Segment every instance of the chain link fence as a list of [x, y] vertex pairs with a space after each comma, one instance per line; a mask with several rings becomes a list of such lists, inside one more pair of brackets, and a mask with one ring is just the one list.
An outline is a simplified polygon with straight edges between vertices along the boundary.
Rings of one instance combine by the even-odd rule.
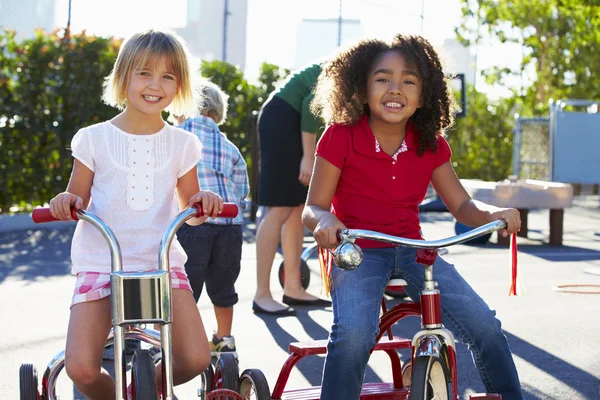
[[548, 179], [549, 151], [549, 125], [550, 119], [545, 117], [533, 118], [526, 118], [515, 116], [513, 159], [513, 174], [520, 179], [531, 179], [544, 180]]

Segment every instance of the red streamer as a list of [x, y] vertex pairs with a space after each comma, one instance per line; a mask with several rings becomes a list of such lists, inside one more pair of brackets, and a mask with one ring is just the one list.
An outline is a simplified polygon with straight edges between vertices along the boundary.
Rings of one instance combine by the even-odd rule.
[[518, 296], [519, 294], [517, 290], [518, 267], [517, 256], [517, 236], [515, 232], [511, 236], [511, 241], [510, 246], [512, 258], [512, 270], [511, 285], [509, 293], [509, 296]]

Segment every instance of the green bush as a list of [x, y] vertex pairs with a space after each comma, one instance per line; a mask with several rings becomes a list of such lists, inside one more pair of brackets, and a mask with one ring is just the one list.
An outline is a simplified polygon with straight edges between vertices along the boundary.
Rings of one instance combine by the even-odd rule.
[[467, 116], [457, 120], [454, 126], [449, 130], [447, 138], [453, 152], [452, 161], [458, 177], [466, 179], [480, 179], [488, 181], [499, 181], [507, 178], [512, 172], [513, 133], [514, 121], [512, 116], [515, 105], [515, 99], [500, 99], [493, 102], [489, 101], [486, 95], [477, 91], [473, 86], [469, 85], [467, 92]]
[[68, 148], [73, 135], [80, 127], [112, 118], [117, 110], [100, 103], [103, 78], [109, 73], [118, 51], [119, 41], [80, 34], [74, 35], [67, 39], [59, 37], [57, 33], [45, 34], [39, 30], [34, 37], [17, 43], [14, 31], [0, 32], [0, 97], [3, 101], [0, 113], [0, 212], [8, 212], [10, 208], [27, 209], [47, 201], [57, 193], [64, 190], [72, 167], [72, 159]]

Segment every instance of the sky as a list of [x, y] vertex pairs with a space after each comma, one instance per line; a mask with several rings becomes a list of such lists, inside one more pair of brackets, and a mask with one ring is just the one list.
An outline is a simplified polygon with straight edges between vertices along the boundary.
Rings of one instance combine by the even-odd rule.
[[[263, 61], [289, 68], [294, 65], [297, 26], [304, 18], [338, 18], [341, 0], [248, 0], [246, 75], [249, 79], [256, 74]], [[454, 29], [460, 22], [460, 0], [342, 0], [342, 17], [350, 19], [361, 19], [365, 36], [389, 40], [398, 32], [424, 35], [433, 45], [440, 45], [446, 38], [455, 38]], [[169, 28], [182, 27], [185, 23], [186, 0], [101, 0], [93, 2], [88, 0], [72, 0], [71, 24], [73, 30], [77, 31], [85, 28], [89, 33], [101, 35], [126, 36], [136, 31], [152, 27], [159, 28]], [[499, 62], [497, 47], [484, 44], [477, 49], [477, 68], [488, 68]], [[520, 54], [518, 48], [507, 49], [509, 55], [502, 57], [503, 66], [507, 64], [512, 67], [518, 65]], [[68, 0], [56, 0], [56, 17], [58, 22], [67, 20]]]

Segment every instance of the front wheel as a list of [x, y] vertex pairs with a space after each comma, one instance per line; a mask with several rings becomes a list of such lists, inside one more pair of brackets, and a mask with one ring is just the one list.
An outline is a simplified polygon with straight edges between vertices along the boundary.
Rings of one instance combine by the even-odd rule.
[[19, 370], [20, 399], [21, 400], [38, 400], [40, 397], [38, 391], [38, 378], [36, 368], [31, 364], [22, 364]]
[[155, 365], [152, 356], [148, 350], [136, 350], [131, 361], [131, 372], [133, 391], [133, 399], [142, 400], [158, 400], [158, 397], [155, 374]]
[[410, 389], [410, 400], [450, 400], [448, 384], [451, 380], [448, 376], [440, 358], [429, 356], [421, 356], [415, 358], [412, 367]]
[[253, 399], [256, 400], [271, 400], [269, 386], [266, 378], [260, 369], [247, 369], [242, 372], [240, 379], [240, 393], [243, 398], [247, 400]]

